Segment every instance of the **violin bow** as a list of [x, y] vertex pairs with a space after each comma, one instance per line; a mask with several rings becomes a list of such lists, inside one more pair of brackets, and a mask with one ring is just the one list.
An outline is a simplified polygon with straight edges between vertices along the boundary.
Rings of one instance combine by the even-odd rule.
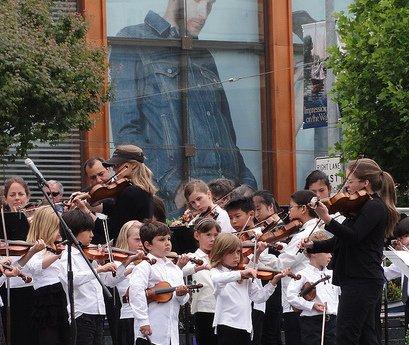
[[[6, 309], [7, 321], [6, 325], [7, 335], [7, 344], [10, 345], [11, 343], [11, 320], [10, 287], [10, 278], [6, 276], [6, 286], [7, 304]], [[4, 241], [6, 245], [6, 256], [9, 257], [9, 242], [8, 240], [6, 226], [4, 214], [4, 207], [2, 204], [0, 212], [3, 230]]]
[[237, 232], [235, 233], [239, 236], [244, 233], [250, 231], [250, 230], [247, 231], [245, 230], [251, 218], [251, 217], [250, 215], [244, 225], [239, 232]]
[[[103, 227], [105, 239], [106, 241], [106, 246], [108, 254], [109, 261], [112, 263], [113, 263], [113, 258], [112, 251], [111, 242], [109, 238], [109, 234], [107, 221], [107, 217], [106, 215], [101, 213], [98, 213], [96, 214], [97, 218], [98, 218], [102, 220]], [[115, 278], [115, 272], [112, 272], [112, 274]], [[115, 293], [114, 296], [114, 305], [116, 304], [115, 301]]]
[[322, 323], [321, 340], [320, 345], [324, 345], [325, 327], [326, 316], [327, 308], [327, 302], [325, 302], [324, 305], [323, 318]]

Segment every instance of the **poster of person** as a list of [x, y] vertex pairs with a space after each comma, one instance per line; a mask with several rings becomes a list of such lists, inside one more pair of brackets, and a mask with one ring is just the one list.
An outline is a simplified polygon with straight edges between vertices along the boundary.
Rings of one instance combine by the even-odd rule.
[[[255, 187], [261, 179], [260, 77], [250, 78], [242, 82], [229, 84], [224, 82], [232, 76], [257, 75], [260, 71], [258, 54], [245, 51], [212, 51], [204, 49], [183, 50], [176, 45], [169, 44], [157, 45], [148, 43], [143, 45], [125, 44], [112, 44], [110, 48], [110, 76], [114, 97], [110, 104], [110, 113], [112, 137], [115, 144], [131, 143], [142, 147], [147, 157], [146, 163], [152, 170], [159, 189], [159, 196], [165, 200], [167, 211], [171, 213], [183, 207], [182, 200], [184, 169], [188, 168], [190, 178], [199, 178], [207, 181], [218, 178], [226, 178]], [[180, 39], [179, 25], [184, 12], [187, 34], [194, 39], [201, 39], [205, 27], [216, 9], [216, 2], [212, 0], [185, 0], [186, 11], [182, 11], [181, 0], [152, 1], [144, 0], [131, 3], [140, 19], [137, 23], [130, 9], [130, 2], [113, 0], [107, 5], [109, 36], [150, 41]], [[250, 41], [259, 38], [257, 21], [258, 15], [257, 0], [243, 0], [246, 5], [240, 9], [230, 0], [236, 11], [247, 11], [242, 26], [248, 30], [235, 26], [236, 31], [227, 35], [230, 39], [239, 38], [241, 30], [243, 38]], [[183, 141], [182, 124], [185, 120], [189, 145]], [[213, 26], [206, 36], [216, 38]], [[120, 14], [118, 6], [128, 10]], [[223, 16], [219, 16], [219, 21], [223, 22]], [[219, 30], [228, 30], [222, 26]]]
[[303, 36], [304, 88], [303, 121], [303, 129], [312, 128], [323, 127], [327, 126], [327, 97], [325, 85], [326, 74], [325, 61], [327, 56], [326, 49], [326, 34], [325, 21], [311, 23], [302, 25]]

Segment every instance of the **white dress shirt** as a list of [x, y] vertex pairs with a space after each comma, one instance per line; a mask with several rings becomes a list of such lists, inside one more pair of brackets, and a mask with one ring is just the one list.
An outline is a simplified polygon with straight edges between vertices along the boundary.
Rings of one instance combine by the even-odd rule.
[[51, 285], [56, 284], [60, 282], [60, 273], [63, 269], [59, 259], [53, 262], [50, 266], [45, 269], [43, 269], [42, 265], [43, 259], [46, 254], [45, 249], [43, 251], [36, 253], [27, 263], [24, 267], [29, 276], [31, 276], [33, 280], [33, 286], [35, 290], [42, 287]]
[[[116, 285], [121, 301], [122, 306], [121, 308], [120, 315], [120, 319], [124, 319], [131, 318], [133, 319], [133, 314], [132, 309], [129, 302], [129, 295], [128, 298], [128, 302], [124, 303], [123, 298], [127, 293], [130, 294], [128, 290], [130, 285], [129, 279], [131, 272], [130, 274], [126, 276], [123, 280]], [[131, 267], [132, 269], [136, 266], [132, 263], [127, 266], [126, 270], [130, 269]]]
[[[269, 266], [274, 270], [279, 271], [288, 268], [295, 274], [296, 274], [306, 267], [309, 262], [308, 258], [302, 253], [298, 253], [298, 245], [301, 240], [309, 236], [313, 228], [315, 227], [314, 233], [315, 232], [322, 229], [321, 225], [315, 226], [320, 219], [314, 218], [304, 223], [302, 227], [298, 233], [294, 235], [288, 245], [284, 248], [282, 253], [277, 257], [272, 256], [270, 263], [265, 261], [260, 258], [260, 261]], [[288, 285], [291, 280], [288, 276], [281, 279], [282, 289], [282, 300], [283, 312], [293, 312], [292, 308], [288, 302], [286, 293]]]
[[137, 265], [129, 277], [130, 282], [129, 297], [129, 301], [133, 312], [135, 335], [136, 338], [144, 338], [140, 331], [140, 326], [150, 325], [152, 333], [150, 337], [152, 343], [160, 345], [179, 345], [179, 325], [178, 319], [180, 307], [188, 301], [190, 295], [178, 296], [174, 292], [171, 300], [166, 303], [151, 302], [148, 306], [145, 290], [152, 287], [160, 281], [165, 281], [174, 287], [184, 285], [182, 270], [178, 267], [170, 260], [166, 258], [158, 258], [149, 253], [147, 257], [157, 259], [156, 264], [152, 265], [145, 261]]
[[[385, 278], [389, 281], [396, 278], [401, 277], [401, 289], [403, 289], [404, 274], [402, 272], [399, 267], [398, 268], [395, 264], [391, 264], [391, 265], [383, 267], [384, 271]], [[406, 292], [408, 297], [409, 295], [409, 284]], [[404, 293], [402, 290], [402, 295], [404, 295]]]
[[232, 233], [236, 231], [234, 229], [231, 225], [230, 219], [228, 213], [218, 205], [215, 208], [215, 212], [219, 213], [218, 214], [218, 218], [217, 216], [216, 221], [220, 226], [221, 228], [221, 232], [225, 232]]
[[245, 330], [249, 333], [252, 333], [251, 306], [251, 301], [259, 303], [265, 302], [273, 293], [276, 286], [269, 283], [263, 287], [249, 279], [241, 280], [241, 274], [239, 270], [231, 270], [220, 265], [219, 267], [211, 269], [211, 276], [214, 286], [214, 292], [216, 299], [216, 303], [215, 314], [213, 324], [217, 332], [217, 325], [224, 325], [235, 328]]
[[[192, 315], [198, 312], [214, 313], [216, 302], [214, 294], [214, 288], [210, 273], [210, 270], [202, 270], [198, 272], [194, 273], [195, 264], [189, 262], [183, 269], [183, 276], [192, 275], [193, 281], [197, 284], [204, 284], [202, 288], [192, 294], [191, 311]], [[205, 264], [210, 264], [210, 260], [207, 254], [202, 251], [201, 249], [197, 249], [194, 254], [188, 254], [189, 256], [203, 260]]]
[[[74, 294], [74, 304], [75, 310], [74, 317], [77, 318], [83, 314], [101, 315], [105, 315], [105, 307], [102, 288], [79, 251], [74, 247], [72, 247], [72, 263]], [[116, 276], [114, 277], [111, 272], [101, 273], [98, 275], [106, 286], [114, 287], [119, 282], [124, 279], [124, 273], [125, 267], [122, 265], [117, 268]], [[60, 272], [59, 277], [67, 296], [67, 308], [70, 316], [70, 307], [68, 291], [67, 270], [67, 250], [65, 250], [62, 255], [60, 261], [62, 269]], [[93, 260], [92, 265], [96, 269], [99, 265]]]
[[[326, 314], [331, 315], [336, 315], [338, 308], [338, 301], [340, 293], [340, 287], [331, 284], [332, 276], [332, 270], [325, 268], [321, 270], [309, 264], [305, 268], [297, 273], [301, 275], [301, 279], [297, 280], [291, 280], [287, 289], [287, 294], [288, 302], [295, 308], [301, 311], [301, 316], [309, 316], [322, 315], [322, 313], [317, 311], [313, 308], [315, 302], [320, 302], [323, 304], [327, 303], [327, 309]], [[331, 276], [329, 280], [322, 282], [316, 285], [316, 298], [311, 301], [307, 301], [305, 298], [298, 296], [303, 286], [306, 282], [313, 283], [325, 277], [326, 276]]]

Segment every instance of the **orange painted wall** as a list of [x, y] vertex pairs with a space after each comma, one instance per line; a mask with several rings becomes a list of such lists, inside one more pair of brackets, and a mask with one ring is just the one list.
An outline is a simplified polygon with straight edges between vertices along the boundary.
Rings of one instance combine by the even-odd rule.
[[269, 76], [269, 83], [267, 93], [267, 97], [269, 101], [269, 109], [271, 117], [271, 126], [270, 124], [272, 150], [271, 157], [274, 169], [271, 173], [273, 182], [272, 189], [275, 196], [280, 204], [288, 204], [290, 195], [295, 191], [296, 185], [295, 154], [294, 109], [293, 66], [293, 60], [291, 0], [269, 0], [267, 5], [268, 17], [270, 20], [267, 24], [269, 34], [267, 43], [268, 59], [267, 70], [272, 72]]
[[[83, 154], [83, 162], [90, 157], [99, 156], [97, 157], [108, 158], [109, 154], [109, 147], [108, 143], [109, 139], [109, 127], [108, 106], [106, 103], [98, 114], [94, 114], [95, 125], [91, 131], [84, 133]], [[106, 17], [106, 7], [105, 9], [106, 0], [83, 0], [79, 1], [79, 10], [89, 22], [88, 41], [96, 46], [107, 48]]]

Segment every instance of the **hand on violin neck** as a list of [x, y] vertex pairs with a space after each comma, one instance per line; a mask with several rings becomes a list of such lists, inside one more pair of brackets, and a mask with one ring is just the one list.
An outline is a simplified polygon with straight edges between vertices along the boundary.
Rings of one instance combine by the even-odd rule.
[[12, 269], [7, 269], [2, 266], [0, 266], [1, 273], [5, 275], [7, 277], [16, 277], [20, 275], [21, 273], [20, 269], [17, 267], [12, 267]]
[[127, 260], [122, 264], [126, 267], [131, 263], [138, 260], [142, 260], [145, 256], [145, 253], [142, 251], [138, 251], [136, 254], [128, 256]]
[[323, 312], [322, 313], [325, 311], [325, 305], [319, 302], [315, 302], [313, 306], [313, 310], [314, 309], [319, 312]]
[[211, 268], [211, 266], [209, 264], [205, 263], [201, 264], [203, 265], [195, 265], [194, 269], [195, 273], [196, 273], [202, 270], [210, 270]]
[[96, 269], [97, 273], [110, 272], [116, 272], [117, 268], [116, 264], [112, 262], [113, 263], [109, 262], [109, 263], [99, 266]]
[[257, 243], [256, 254], [255, 252], [256, 257], [256, 261], [257, 261], [260, 255], [268, 246], [269, 245], [265, 242], [260, 241], [260, 242]]
[[190, 290], [186, 287], [188, 286], [183, 285], [181, 286], [176, 287], [176, 288], [175, 292], [177, 296], [182, 296], [186, 295], [189, 291]]
[[176, 265], [181, 269], [189, 262], [189, 256], [186, 254], [181, 254], [178, 258]]
[[29, 250], [29, 252], [32, 252], [34, 254], [41, 251], [46, 248], [46, 244], [45, 243], [42, 239], [38, 239], [34, 244]]
[[271, 279], [271, 284], [273, 285], [277, 285], [280, 280], [284, 277], [289, 275], [291, 272], [291, 270], [287, 268], [287, 269], [282, 270], [281, 272], [275, 275], [274, 276], [272, 280]]
[[256, 269], [252, 268], [247, 268], [245, 269], [240, 271], [241, 277], [242, 279], [255, 278], [257, 277], [257, 273]]

